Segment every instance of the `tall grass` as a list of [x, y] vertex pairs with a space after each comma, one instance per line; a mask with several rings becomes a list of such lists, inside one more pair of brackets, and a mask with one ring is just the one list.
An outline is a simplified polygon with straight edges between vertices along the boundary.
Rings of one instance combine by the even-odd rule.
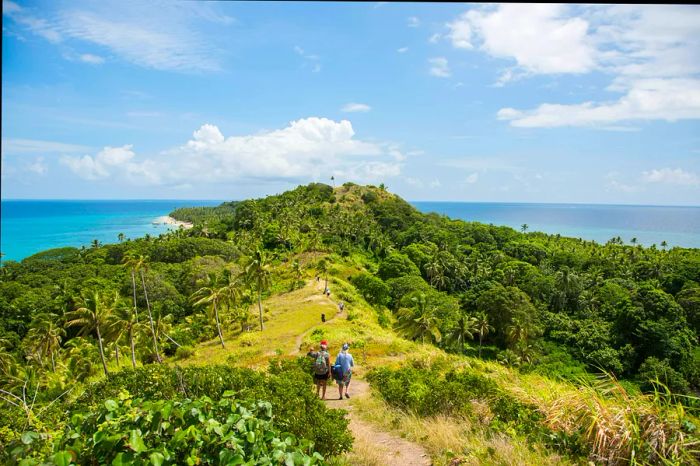
[[538, 405], [545, 416], [545, 422], [552, 430], [565, 432], [570, 435], [581, 435], [590, 448], [590, 460], [610, 466], [625, 465], [672, 464], [695, 465], [700, 464], [700, 438], [698, 434], [698, 418], [689, 412], [686, 406], [698, 402], [696, 397], [685, 397], [684, 404], [679, 396], [671, 394], [667, 387], [657, 381], [655, 392], [645, 395], [632, 395], [612, 376], [608, 374], [594, 381], [581, 380], [577, 389], [553, 400], [546, 406], [542, 406], [542, 400], [531, 400]]

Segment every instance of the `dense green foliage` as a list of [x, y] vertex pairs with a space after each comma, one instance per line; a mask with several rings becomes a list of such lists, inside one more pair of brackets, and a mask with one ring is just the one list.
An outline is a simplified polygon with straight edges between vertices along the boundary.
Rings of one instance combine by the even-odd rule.
[[[424, 214], [384, 189], [347, 184], [335, 189], [323, 184], [310, 184], [278, 195], [206, 208], [179, 209], [171, 215], [196, 224], [189, 230], [88, 248], [62, 248], [42, 252], [19, 262], [5, 262], [0, 269], [0, 382], [5, 408], [21, 410], [30, 404], [42, 409], [70, 388], [72, 381], [97, 378], [124, 365], [135, 367], [177, 355], [183, 358], [196, 343], [217, 337], [224, 346], [223, 328], [229, 335], [264, 327], [265, 315], [262, 300], [270, 294], [293, 289], [300, 281], [299, 259], [316, 260], [327, 252], [363, 264], [364, 270], [347, 278], [367, 301], [377, 308], [383, 326], [392, 323], [405, 337], [438, 345], [449, 351], [494, 359], [521, 369], [574, 380], [584, 371], [604, 371], [651, 391], [657, 378], [679, 394], [700, 389], [700, 253], [697, 249], [644, 247], [613, 238], [606, 244], [451, 219], [435, 214]], [[326, 278], [333, 265], [329, 259], [312, 265]], [[272, 393], [261, 393], [257, 399], [272, 402], [276, 413], [285, 408], [271, 400]], [[284, 429], [308, 440], [307, 433], [288, 426]], [[0, 430], [0, 440], [18, 433]], [[190, 395], [220, 398], [222, 393]], [[135, 397], [147, 399], [154, 395], [133, 393]]]
[[43, 443], [38, 435], [31, 431], [24, 434], [19, 446], [12, 448], [11, 456], [22, 465], [40, 464], [49, 459], [55, 465], [82, 464], [142, 465], [197, 464], [285, 464], [304, 465], [321, 464], [324, 458], [313, 450], [312, 445], [304, 441], [300, 442], [292, 435], [279, 433], [273, 423], [273, 410], [268, 402], [240, 403], [231, 398], [232, 393], [225, 393], [218, 402], [206, 397], [178, 401], [166, 400], [147, 401], [139, 399], [130, 399], [127, 392], [122, 392], [118, 400], [108, 399], [94, 412], [73, 414], [65, 431], [48, 452], [42, 455]]

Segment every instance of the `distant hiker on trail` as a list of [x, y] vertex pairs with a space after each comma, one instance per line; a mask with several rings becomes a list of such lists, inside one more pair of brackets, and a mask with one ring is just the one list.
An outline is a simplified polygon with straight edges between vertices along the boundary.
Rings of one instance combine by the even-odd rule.
[[341, 300], [338, 304], [339, 312], [342, 312], [344, 309], [344, 302], [342, 301]]
[[317, 390], [317, 397], [322, 390], [321, 399], [325, 399], [327, 385], [327, 381], [330, 377], [331, 373], [330, 359], [330, 355], [327, 349], [328, 345], [326, 340], [321, 340], [320, 349], [315, 355], [315, 359], [313, 364], [314, 374], [314, 380]]
[[306, 356], [314, 360], [316, 359], [317, 353], [318, 352], [314, 351], [314, 347], [313, 346], [309, 346]]
[[317, 283], [318, 281], [319, 283], [320, 279], [319, 275], [316, 275], [315, 277]]
[[326, 288], [324, 292], [328, 298], [329, 297], [330, 297], [331, 292], [329, 288]]
[[335, 366], [338, 367], [338, 372], [336, 380], [339, 387], [339, 399], [343, 400], [343, 387], [345, 387], [345, 397], [349, 399], [348, 389], [352, 373], [352, 369], [354, 366], [354, 361], [352, 355], [348, 352], [349, 348], [349, 343], [344, 343], [342, 347], [342, 351], [338, 354], [335, 362]]

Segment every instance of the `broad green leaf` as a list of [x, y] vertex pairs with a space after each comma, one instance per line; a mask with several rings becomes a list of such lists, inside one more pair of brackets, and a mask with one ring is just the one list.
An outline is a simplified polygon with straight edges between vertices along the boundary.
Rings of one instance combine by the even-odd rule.
[[154, 452], [149, 456], [150, 460], [150, 461], [153, 466], [161, 466], [165, 458], [164, 455], [158, 452]]
[[129, 442], [128, 444], [130, 448], [137, 452], [142, 452], [147, 450], [147, 448], [143, 441], [141, 432], [137, 429], [130, 430]]
[[105, 409], [106, 408], [109, 412], [117, 410], [119, 406], [117, 402], [113, 400], [109, 399], [104, 402]]
[[40, 437], [38, 433], [31, 431], [26, 431], [28, 432], [24, 432], [21, 436], [21, 442], [27, 445], [31, 444], [35, 440], [39, 438]]
[[72, 460], [72, 456], [69, 452], [65, 451], [60, 451], [53, 456], [53, 462], [54, 462], [56, 466], [68, 466], [71, 464]]

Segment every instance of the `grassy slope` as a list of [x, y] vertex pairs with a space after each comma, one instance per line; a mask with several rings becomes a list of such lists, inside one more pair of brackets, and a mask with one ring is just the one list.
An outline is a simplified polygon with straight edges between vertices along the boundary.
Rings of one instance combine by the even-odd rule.
[[[186, 364], [209, 364], [227, 362], [236, 365], [263, 369], [273, 357], [293, 357], [300, 348], [303, 355], [309, 346], [316, 345], [323, 338], [329, 340], [331, 353], [336, 354], [341, 343], [349, 340], [357, 363], [356, 377], [362, 378], [370, 368], [384, 366], [397, 367], [409, 358], [427, 361], [446, 357], [454, 366], [465, 365], [477, 367], [506, 386], [516, 389], [521, 386], [523, 377], [499, 365], [475, 359], [450, 355], [431, 345], [414, 343], [399, 337], [392, 331], [379, 326], [375, 312], [344, 278], [358, 272], [359, 265], [348, 260], [342, 263], [334, 262], [329, 283], [332, 294], [331, 299], [322, 296], [323, 280], [319, 283], [309, 276], [304, 288], [272, 296], [264, 301], [266, 322], [263, 334], [258, 331], [235, 334], [225, 331], [226, 349], [221, 349], [217, 338], [201, 344], [192, 357], [181, 363]], [[470, 464], [568, 464], [565, 460], [549, 453], [538, 446], [529, 445], [525, 439], [504, 435], [490, 436], [486, 424], [476, 425], [466, 420], [443, 417], [423, 419], [393, 409], [376, 396], [359, 401], [352, 400], [353, 408], [362, 418], [424, 446], [437, 464], [448, 464], [451, 456], [460, 455]], [[353, 452], [338, 462], [350, 464], [373, 464], [372, 449], [365, 439], [363, 444], [357, 444]], [[527, 376], [528, 384], [539, 393], [556, 393], [562, 390], [559, 384], [539, 377]], [[338, 299], [346, 301], [346, 314], [336, 317]], [[321, 323], [320, 313], [325, 313], [329, 321]], [[251, 308], [251, 312], [257, 313], [257, 308]]]

